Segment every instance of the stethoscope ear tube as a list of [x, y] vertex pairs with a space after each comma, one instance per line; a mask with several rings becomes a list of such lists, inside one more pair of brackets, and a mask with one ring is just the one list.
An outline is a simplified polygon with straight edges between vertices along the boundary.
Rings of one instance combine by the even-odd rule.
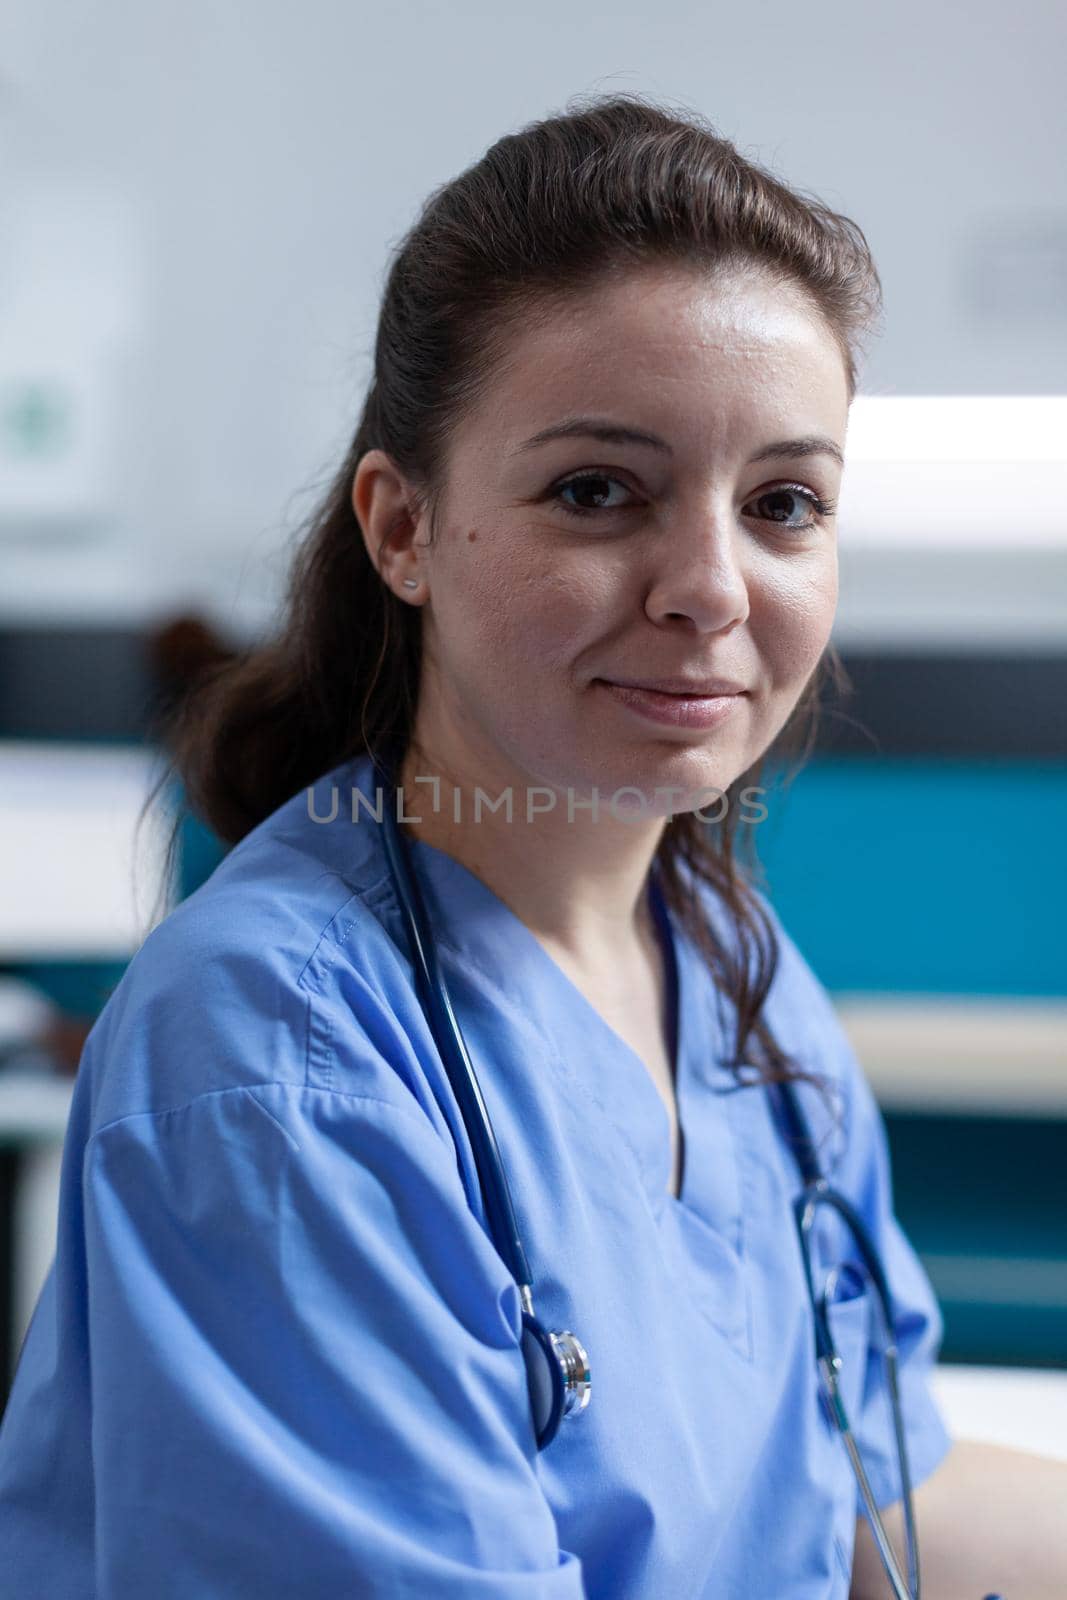
[[495, 1135], [437, 957], [427, 912], [397, 819], [396, 754], [384, 761], [374, 760], [375, 773], [384, 790], [383, 835], [386, 855], [407, 929], [418, 995], [446, 1070], [470, 1140], [490, 1235], [497, 1250], [518, 1285], [523, 1308], [521, 1341], [537, 1445], [540, 1450], [553, 1440], [562, 1417], [585, 1410], [591, 1395], [589, 1364], [584, 1348], [572, 1332], [548, 1332], [534, 1314], [529, 1269]]

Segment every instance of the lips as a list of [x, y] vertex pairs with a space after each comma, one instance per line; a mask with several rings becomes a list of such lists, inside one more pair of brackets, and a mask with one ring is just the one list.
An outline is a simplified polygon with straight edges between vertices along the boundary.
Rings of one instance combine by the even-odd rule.
[[[733, 715], [736, 701], [744, 697], [745, 692], [731, 684], [727, 692], [712, 694], [706, 692], [709, 682], [722, 683], [730, 680], [702, 680], [697, 686], [682, 679], [685, 688], [666, 691], [641, 685], [622, 684], [613, 680], [600, 679], [594, 681], [627, 715], [639, 717], [644, 724], [654, 723], [679, 729], [707, 731], [717, 727]], [[679, 680], [665, 680], [677, 684]]]
[[702, 698], [724, 696], [745, 693], [745, 687], [735, 681], [722, 678], [688, 679], [681, 677], [670, 677], [653, 680], [637, 680], [617, 679], [603, 680], [617, 686], [679, 696], [686, 698]]

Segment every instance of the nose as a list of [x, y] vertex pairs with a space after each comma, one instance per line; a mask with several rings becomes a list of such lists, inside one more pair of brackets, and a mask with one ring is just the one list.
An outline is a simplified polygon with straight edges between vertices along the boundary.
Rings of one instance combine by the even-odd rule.
[[699, 509], [685, 509], [676, 522], [664, 529], [664, 537], [656, 542], [656, 569], [645, 602], [646, 614], [657, 623], [679, 617], [689, 619], [701, 631], [718, 632], [745, 621], [750, 613], [748, 583], [742, 564], [743, 536], [730, 505], [715, 506], [704, 503]]

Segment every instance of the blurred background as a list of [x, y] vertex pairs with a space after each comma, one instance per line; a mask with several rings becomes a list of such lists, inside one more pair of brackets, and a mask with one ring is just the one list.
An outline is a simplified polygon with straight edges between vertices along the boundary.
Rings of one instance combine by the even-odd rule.
[[134, 826], [159, 762], [157, 712], [214, 650], [250, 644], [271, 626], [296, 531], [347, 446], [369, 378], [378, 301], [389, 253], [426, 197], [504, 133], [589, 91], [639, 90], [700, 111], [748, 154], [861, 224], [883, 276], [886, 316], [854, 405], [840, 515], [841, 603], [834, 637], [853, 686], [801, 777], [773, 791], [759, 843], [771, 899], [833, 998], [887, 1116], [899, 1216], [928, 1269], [945, 1313], [941, 1395], [962, 1430], [1053, 1449], [1067, 1440], [1067, 963], [1062, 923], [1067, 896], [1067, 508], [1067, 186], [1062, 79], [1067, 13], [1043, 0], [939, 8], [904, 0], [890, 10], [824, 0], [804, 9], [780, 0], [729, 8], [666, 0], [656, 7], [487, 6], [236, 3], [14, 1], [7, 9], [0, 92], [0, 1383], [5, 1383], [54, 1247], [58, 1155], [81, 1043], [164, 897], [185, 895], [213, 870], [222, 848], [196, 823], [185, 826], [176, 879], [163, 881], [164, 812]]

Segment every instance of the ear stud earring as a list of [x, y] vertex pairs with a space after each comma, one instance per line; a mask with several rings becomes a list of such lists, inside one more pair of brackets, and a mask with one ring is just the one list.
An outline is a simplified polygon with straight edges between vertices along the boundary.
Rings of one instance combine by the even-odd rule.
[[406, 578], [403, 581], [404, 586], [408, 588], [418, 588], [418, 580]]

